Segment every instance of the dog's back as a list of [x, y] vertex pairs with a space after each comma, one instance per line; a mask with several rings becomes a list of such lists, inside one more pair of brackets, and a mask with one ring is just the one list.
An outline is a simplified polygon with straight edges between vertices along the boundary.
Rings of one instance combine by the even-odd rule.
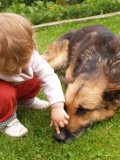
[[120, 88], [118, 85], [120, 85], [120, 57], [120, 38], [116, 37], [112, 32], [103, 26], [97, 25], [93, 26], [87, 27], [77, 31], [76, 32], [71, 38], [69, 44], [69, 52], [72, 52], [71, 57], [70, 63], [72, 63], [72, 60], [75, 64], [73, 70], [72, 68], [73, 77], [77, 77], [79, 74], [84, 73], [92, 74], [96, 70], [101, 67], [104, 71], [110, 84], [111, 83], [112, 83], [116, 85], [116, 86], [114, 89]]
[[[84, 45], [88, 45], [90, 48], [90, 45], [92, 45], [90, 41], [92, 39], [90, 38], [96, 38], [92, 37], [92, 32], [93, 34], [93, 37], [94, 35], [96, 32], [98, 35], [98, 37], [95, 37], [98, 38], [100, 38], [100, 40], [103, 40], [104, 38], [103, 45], [105, 40], [106, 42], [111, 40], [116, 37], [114, 35], [110, 30], [109, 30], [105, 27], [101, 25], [92, 25], [94, 26], [85, 27], [81, 29], [77, 30], [73, 30], [68, 32], [63, 35], [57, 40], [62, 41], [65, 39], [67, 39], [69, 41], [68, 48], [69, 55], [68, 55], [70, 60], [71, 59], [71, 55], [73, 59], [73, 56], [72, 56], [74, 53], [75, 48], [76, 50], [76, 45], [81, 44], [81, 50], [86, 47], [88, 47]], [[100, 43], [98, 39], [97, 40], [97, 42]], [[99, 36], [103, 36], [104, 37], [101, 37]]]
[[[95, 69], [103, 65], [114, 57], [116, 52], [116, 38], [114, 34], [104, 27], [100, 26], [92, 26], [94, 27], [86, 28], [77, 32], [76, 33], [73, 38], [74, 39], [71, 39], [70, 47], [72, 47], [72, 45], [71, 44], [76, 43], [77, 47], [75, 48], [71, 48], [74, 49], [75, 50], [76, 60], [75, 67], [73, 72], [76, 76], [80, 74], [82, 72], [94, 72]], [[81, 40], [78, 41], [80, 35]], [[85, 63], [84, 64], [84, 65], [81, 64]], [[75, 38], [76, 36], [76, 40]], [[75, 42], [76, 41], [78, 42]]]

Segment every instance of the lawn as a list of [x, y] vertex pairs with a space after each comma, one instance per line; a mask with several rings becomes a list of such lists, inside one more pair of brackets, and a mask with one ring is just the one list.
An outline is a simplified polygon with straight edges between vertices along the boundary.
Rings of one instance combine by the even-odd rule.
[[[0, 160], [120, 160], [120, 109], [117, 113], [112, 119], [98, 123], [94, 124], [92, 128], [88, 129], [88, 131], [83, 135], [74, 140], [71, 144], [60, 144], [56, 142], [52, 139], [53, 129], [49, 127], [50, 117], [50, 109], [39, 111], [24, 110], [22, 111], [18, 110], [17, 112], [19, 120], [29, 129], [29, 133], [26, 137], [18, 139], [19, 138], [11, 138], [4, 135], [0, 133]], [[120, 16], [113, 17], [104, 19], [94, 20], [83, 22], [77, 23], [73, 23], [57, 26], [41, 29], [35, 32], [35, 36], [38, 49], [41, 54], [47, 48], [48, 44], [65, 32], [71, 29], [77, 29], [86, 26], [94, 24], [101, 24], [111, 29], [116, 35], [120, 35]], [[45, 98], [42, 92], [39, 97]]]

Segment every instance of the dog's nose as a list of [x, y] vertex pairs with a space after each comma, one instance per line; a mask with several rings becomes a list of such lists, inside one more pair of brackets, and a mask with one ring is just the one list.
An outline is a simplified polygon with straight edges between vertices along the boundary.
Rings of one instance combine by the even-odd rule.
[[53, 136], [54, 139], [58, 142], [71, 143], [72, 141], [72, 139], [73, 141], [75, 137], [79, 137], [88, 129], [86, 128], [90, 128], [92, 124], [93, 123], [89, 123], [88, 125], [85, 126], [87, 127], [79, 128], [76, 132], [72, 133], [67, 129], [65, 128], [61, 128], [60, 130], [60, 134], [55, 133]]
[[61, 130], [60, 134], [55, 133], [53, 136], [54, 139], [59, 142], [65, 142], [66, 137], [66, 133], [65, 130]]
[[61, 128], [60, 130], [60, 134], [55, 133], [53, 136], [54, 139], [58, 142], [65, 142], [69, 139], [70, 141], [73, 137], [72, 134], [65, 128]]

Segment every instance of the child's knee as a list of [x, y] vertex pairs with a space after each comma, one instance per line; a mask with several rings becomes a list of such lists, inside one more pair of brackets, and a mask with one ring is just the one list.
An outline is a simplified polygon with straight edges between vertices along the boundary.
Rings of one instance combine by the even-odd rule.
[[16, 91], [15, 89], [11, 84], [7, 83], [1, 83], [0, 81], [0, 116], [1, 114], [0, 118], [0, 122], [4, 122], [5, 121], [14, 114], [16, 101]]
[[11, 84], [4, 82], [0, 82], [0, 102], [3, 102], [1, 101], [8, 103], [8, 101], [15, 101], [16, 97], [16, 90]]

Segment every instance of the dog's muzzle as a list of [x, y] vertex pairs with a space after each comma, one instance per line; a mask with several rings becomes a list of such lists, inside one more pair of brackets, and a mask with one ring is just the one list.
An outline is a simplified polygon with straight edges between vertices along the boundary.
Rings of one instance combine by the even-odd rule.
[[55, 133], [53, 136], [54, 139], [58, 142], [66, 142], [68, 140], [72, 140], [74, 138], [73, 135], [69, 132], [70, 131], [65, 128], [61, 128], [60, 130], [60, 134]]
[[86, 126], [88, 127], [81, 128], [74, 133], [71, 133], [68, 129], [64, 128], [61, 128], [60, 130], [60, 134], [55, 133], [53, 136], [54, 139], [58, 142], [69, 143], [73, 140], [75, 139], [73, 138], [80, 137], [86, 130], [86, 129], [90, 127], [91, 125]]

